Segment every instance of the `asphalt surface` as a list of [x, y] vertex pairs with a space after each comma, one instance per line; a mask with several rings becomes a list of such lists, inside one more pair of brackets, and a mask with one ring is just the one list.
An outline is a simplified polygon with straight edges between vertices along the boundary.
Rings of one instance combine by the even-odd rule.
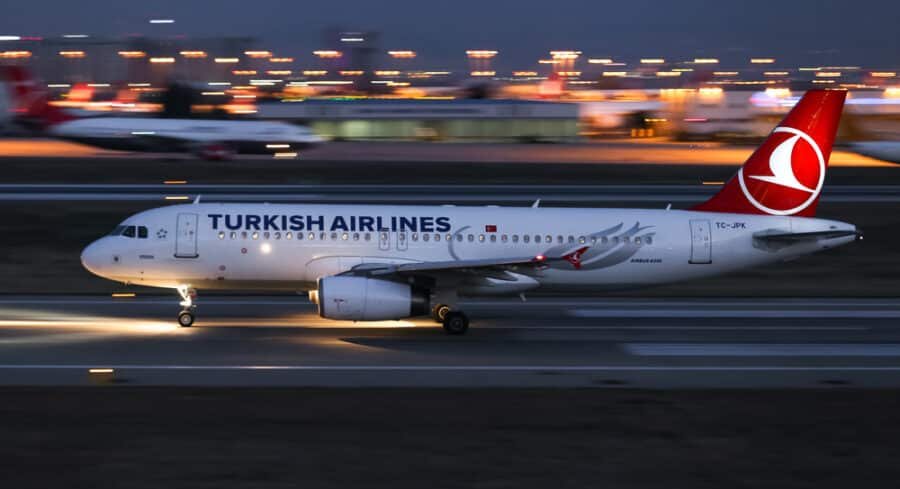
[[[0, 184], [0, 201], [123, 201], [134, 202], [157, 201], [190, 201], [198, 197], [206, 201], [231, 202], [290, 202], [440, 204], [447, 203], [478, 204], [488, 203], [507, 204], [530, 204], [539, 199], [546, 204], [579, 204], [583, 205], [646, 202], [691, 203], [702, 202], [720, 189], [721, 181], [694, 185], [429, 185], [290, 185], [136, 184]], [[838, 185], [825, 187], [823, 199], [835, 203], [900, 203], [900, 185]]]
[[367, 323], [333, 322], [317, 317], [314, 307], [301, 297], [201, 297], [197, 323], [191, 328], [176, 327], [177, 299], [162, 296], [116, 299], [108, 297], [6, 296], [0, 302], [0, 385], [78, 385], [109, 381], [130, 385], [396, 387], [585, 387], [624, 386], [646, 388], [737, 388], [850, 386], [859, 387], [900, 387], [900, 300], [753, 299], [749, 300], [647, 300], [552, 299], [475, 301], [463, 304], [473, 323], [466, 337], [451, 337], [427, 319]]

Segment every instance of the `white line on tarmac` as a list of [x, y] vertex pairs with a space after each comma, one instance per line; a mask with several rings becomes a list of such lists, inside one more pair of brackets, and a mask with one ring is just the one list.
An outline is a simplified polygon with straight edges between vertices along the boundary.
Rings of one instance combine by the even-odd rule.
[[772, 309], [766, 310], [752, 309], [696, 310], [670, 309], [655, 309], [651, 310], [631, 309], [576, 309], [568, 312], [571, 316], [583, 318], [815, 318], [858, 319], [900, 318], [900, 310], [816, 310]]
[[900, 344], [812, 344], [808, 343], [786, 344], [760, 344], [742, 343], [738, 344], [716, 343], [627, 343], [621, 346], [632, 355], [645, 356], [705, 357], [712, 356], [751, 357], [774, 357], [778, 356], [795, 357], [834, 357], [838, 356], [857, 357], [895, 357], [900, 356]]
[[549, 371], [585, 372], [596, 371], [717, 371], [730, 372], [774, 371], [797, 372], [832, 371], [900, 371], [900, 365], [882, 366], [781, 366], [777, 365], [767, 366], [662, 366], [640, 365], [596, 365], [592, 366], [540, 365], [531, 366], [521, 365], [481, 365], [477, 366], [455, 365], [360, 365], [356, 366], [350, 365], [151, 365], [129, 364], [38, 364], [32, 365], [0, 364], [0, 370], [85, 370], [103, 368], [118, 370], [207, 371], [450, 371], [509, 371], [516, 372]]

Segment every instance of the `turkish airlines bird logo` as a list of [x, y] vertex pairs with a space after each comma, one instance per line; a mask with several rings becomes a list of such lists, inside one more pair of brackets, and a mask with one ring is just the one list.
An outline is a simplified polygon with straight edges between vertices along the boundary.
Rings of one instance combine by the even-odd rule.
[[765, 160], [746, 166], [739, 171], [738, 175], [741, 188], [748, 201], [758, 209], [773, 215], [790, 215], [801, 211], [816, 201], [824, 183], [825, 160], [820, 148], [813, 138], [804, 132], [790, 127], [777, 127], [773, 133], [787, 133], [793, 135], [782, 141], [772, 150], [767, 160], [767, 168], [759, 168], [766, 164]]
[[817, 191], [808, 187], [799, 182], [793, 170], [793, 152], [795, 147], [801, 136], [797, 135], [781, 143], [771, 154], [769, 160], [769, 166], [773, 176], [750, 175], [749, 178], [758, 180], [785, 187], [810, 193]]

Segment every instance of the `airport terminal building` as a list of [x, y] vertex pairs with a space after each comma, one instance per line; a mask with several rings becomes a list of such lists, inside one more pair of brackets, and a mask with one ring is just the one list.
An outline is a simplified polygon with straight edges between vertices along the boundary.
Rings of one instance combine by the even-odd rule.
[[372, 99], [328, 100], [308, 99], [303, 101], [260, 104], [258, 116], [263, 119], [275, 119], [307, 124], [319, 135], [341, 140], [414, 139], [425, 140], [507, 140], [530, 141], [567, 141], [578, 137], [579, 108], [578, 104], [521, 100], [456, 99], [450, 100], [400, 100]]

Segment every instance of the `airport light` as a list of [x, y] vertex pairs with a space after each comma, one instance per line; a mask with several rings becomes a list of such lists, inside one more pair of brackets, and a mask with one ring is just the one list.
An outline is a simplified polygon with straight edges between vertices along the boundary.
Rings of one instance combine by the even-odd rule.
[[682, 72], [678, 71], [661, 71], [656, 73], [657, 78], [658, 77], [678, 77], [682, 75]]
[[535, 71], [514, 71], [512, 76], [521, 77], [533, 77], [538, 76], [538, 73]]
[[364, 74], [364, 71], [360, 70], [342, 70], [338, 73], [342, 76], [360, 76]]
[[19, 41], [22, 39], [21, 36], [13, 35], [0, 35], [0, 41]]
[[695, 64], [719, 64], [719, 59], [713, 58], [695, 58], [693, 62]]
[[489, 70], [484, 70], [482, 71], [472, 71], [471, 70], [470, 75], [474, 77], [484, 77], [495, 76], [497, 72]]
[[540, 64], [557, 64], [561, 62], [559, 60], [547, 59], [541, 59], [537, 62]]
[[609, 58], [589, 58], [588, 61], [589, 64], [594, 64], [609, 65], [613, 63], [613, 60]]
[[234, 64], [239, 62], [239, 58], [235, 57], [219, 57], [221, 58], [216, 58], [215, 57], [214, 62], [220, 64]]
[[788, 76], [790, 72], [784, 71], [768, 71], [763, 73], [764, 76]]
[[154, 64], [170, 64], [175, 63], [175, 58], [173, 57], [151, 57], [149, 61]]
[[85, 58], [86, 56], [85, 51], [60, 51], [59, 54], [60, 56], [71, 59], [76, 59]]
[[872, 72], [869, 74], [873, 77], [878, 78], [893, 78], [897, 76], [897, 72]]
[[715, 71], [717, 72], [713, 72], [713, 76], [728, 77], [734, 76], [738, 76], [740, 72], [734, 71]]
[[261, 59], [268, 58], [272, 57], [272, 53], [270, 51], [262, 50], [257, 50], [253, 51], [245, 51], [244, 54], [252, 58]]
[[466, 53], [468, 58], [477, 59], [490, 59], [495, 57], [499, 52], [495, 50], [467, 50]]
[[335, 50], [317, 50], [312, 53], [316, 56], [323, 59], [331, 59], [340, 58], [344, 55], [342, 52]]
[[269, 75], [280, 76], [288, 76], [292, 74], [292, 70], [269, 70], [265, 73]]
[[604, 77], [625, 77], [627, 76], [627, 72], [621, 71], [608, 71], [602, 73], [603, 78]]
[[58, 84], [48, 84], [47, 87], [50, 88], [70, 88], [71, 86], [70, 84], [62, 83]]
[[304, 76], [322, 76], [327, 75], [328, 72], [325, 70], [304, 70], [303, 73]]
[[151, 24], [171, 24], [175, 23], [175, 19], [150, 19], [149, 22]]
[[377, 70], [374, 72], [376, 76], [387, 77], [399, 76], [402, 73], [398, 70]]
[[392, 57], [396, 59], [411, 59], [417, 57], [417, 52], [410, 50], [393, 50], [387, 52]]
[[186, 58], [207, 58], [207, 53], [203, 51], [197, 50], [187, 50], [182, 52], [181, 50], [180, 55]]
[[81, 39], [88, 38], [89, 36], [85, 34], [65, 34], [61, 37], [68, 39]]
[[268, 60], [272, 63], [290, 63], [294, 62], [294, 58], [290, 57], [273, 57]]
[[550, 54], [553, 59], [568, 60], [575, 60], [581, 55], [581, 51], [551, 51]]
[[232, 74], [238, 76], [250, 76], [257, 75], [257, 70], [234, 70], [233, 69]]
[[895, 99], [900, 99], [900, 86], [890, 87], [886, 88], [884, 94], [884, 98]]
[[29, 58], [33, 55], [30, 51], [4, 51], [0, 53], [0, 58], [7, 59], [16, 59]]
[[817, 72], [815, 76], [821, 78], [837, 78], [842, 76], [842, 72], [830, 71], [819, 71], [821, 72]]
[[641, 64], [663, 64], [665, 63], [665, 59], [661, 58], [642, 58], [640, 61]]
[[751, 64], [774, 64], [776, 60], [773, 58], [751, 58]]
[[140, 51], [119, 51], [118, 54], [119, 56], [124, 58], [131, 59], [143, 58], [147, 56], [146, 52]]

